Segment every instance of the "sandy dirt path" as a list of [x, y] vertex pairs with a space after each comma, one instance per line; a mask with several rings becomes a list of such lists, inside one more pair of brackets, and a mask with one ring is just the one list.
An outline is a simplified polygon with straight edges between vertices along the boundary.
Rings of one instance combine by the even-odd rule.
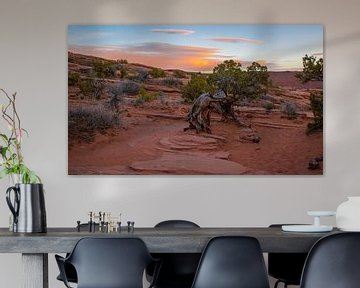
[[104, 174], [108, 175], [131, 174], [173, 174], [184, 175], [213, 174], [217, 175], [226, 174], [235, 175], [248, 174], [267, 175], [271, 174], [286, 175], [301, 175], [322, 174], [322, 169], [314, 170], [308, 170], [308, 162], [312, 157], [323, 156], [322, 134], [305, 135], [307, 121], [299, 119], [295, 121], [282, 118], [276, 112], [262, 117], [251, 119], [252, 126], [261, 139], [260, 143], [253, 143], [244, 139], [254, 132], [247, 128], [242, 128], [231, 122], [221, 122], [216, 118], [212, 123], [213, 135], [197, 134], [193, 132], [184, 132], [183, 128], [187, 127], [187, 122], [181, 119], [140, 115], [133, 117], [126, 129], [120, 129], [115, 133], [97, 136], [95, 142], [90, 144], [79, 144], [72, 147], [69, 151], [69, 174], [75, 175], [88, 174]]

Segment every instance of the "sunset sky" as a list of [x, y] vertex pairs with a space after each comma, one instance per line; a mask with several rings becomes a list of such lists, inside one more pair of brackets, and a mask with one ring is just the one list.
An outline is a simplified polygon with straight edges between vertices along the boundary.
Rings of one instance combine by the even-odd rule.
[[112, 59], [126, 59], [131, 63], [138, 63], [165, 69], [179, 69], [187, 71], [194, 71], [209, 72], [219, 63], [232, 58], [245, 66], [254, 61], [267, 65], [268, 69], [272, 71], [295, 70], [302, 70], [302, 58], [305, 54], [323, 57], [323, 25], [318, 25], [68, 25], [68, 49], [72, 52]]

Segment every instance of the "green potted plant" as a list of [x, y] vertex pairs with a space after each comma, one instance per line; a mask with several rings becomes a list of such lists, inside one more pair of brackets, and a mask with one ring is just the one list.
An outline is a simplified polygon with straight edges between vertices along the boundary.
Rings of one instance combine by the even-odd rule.
[[[5, 95], [7, 102], [6, 104], [0, 104], [1, 111], [1, 115], [9, 130], [7, 134], [2, 132], [0, 133], [0, 137], [2, 142], [0, 145], [0, 164], [2, 168], [0, 172], [0, 179], [10, 175], [14, 181], [14, 183], [20, 182], [21, 183], [41, 183], [41, 179], [31, 170], [24, 164], [24, 160], [22, 155], [21, 146], [24, 134], [28, 135], [27, 131], [21, 127], [21, 121], [16, 108], [16, 93], [10, 95], [2, 89], [0, 89], [1, 92]], [[18, 177], [14, 176], [18, 174]]]
[[24, 135], [28, 135], [27, 131], [21, 126], [21, 121], [16, 106], [16, 93], [10, 95], [4, 90], [0, 88], [0, 92], [5, 96], [5, 103], [0, 105], [1, 115], [8, 128], [7, 134], [0, 131], [0, 168], [0, 179], [9, 175], [14, 185], [9, 187], [6, 192], [6, 200], [13, 217], [13, 223], [10, 228], [15, 232], [28, 233], [37, 232], [46, 232], [46, 221], [45, 202], [43, 188], [40, 177], [37, 175], [25, 165], [21, 149], [22, 141]]

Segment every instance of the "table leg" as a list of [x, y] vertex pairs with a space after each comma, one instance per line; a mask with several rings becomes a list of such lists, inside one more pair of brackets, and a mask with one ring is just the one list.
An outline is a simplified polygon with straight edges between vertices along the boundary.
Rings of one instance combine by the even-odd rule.
[[48, 288], [48, 254], [38, 254], [22, 253], [22, 262], [23, 284], [23, 288]]

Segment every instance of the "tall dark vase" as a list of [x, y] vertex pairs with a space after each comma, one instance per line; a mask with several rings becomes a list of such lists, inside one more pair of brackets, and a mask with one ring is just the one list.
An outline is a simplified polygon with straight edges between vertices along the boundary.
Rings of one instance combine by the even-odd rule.
[[15, 186], [9, 187], [6, 192], [6, 200], [10, 210], [13, 215], [13, 231], [23, 233], [43, 233], [47, 232], [46, 215], [44, 192], [42, 184], [15, 184]]

